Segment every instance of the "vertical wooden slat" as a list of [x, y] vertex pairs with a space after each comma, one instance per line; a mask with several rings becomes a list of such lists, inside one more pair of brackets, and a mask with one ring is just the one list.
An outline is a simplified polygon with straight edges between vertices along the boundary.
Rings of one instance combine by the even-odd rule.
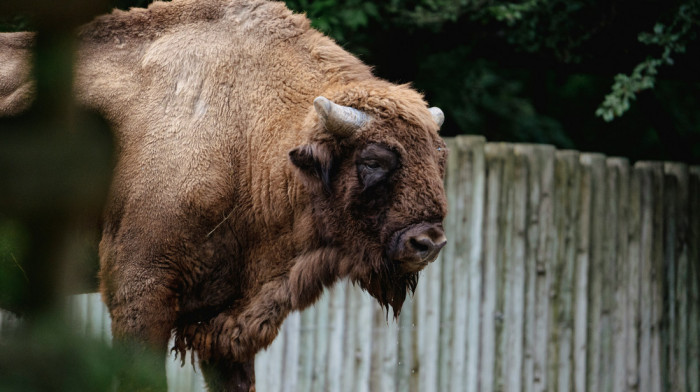
[[414, 371], [413, 366], [413, 357], [414, 353], [413, 346], [415, 340], [413, 339], [415, 327], [413, 321], [414, 297], [408, 297], [405, 302], [398, 321], [398, 349], [397, 390], [401, 392], [409, 391], [411, 386], [411, 376]]
[[328, 368], [328, 357], [329, 313], [330, 297], [328, 288], [315, 304], [316, 312], [316, 318], [314, 324], [315, 331], [313, 344], [314, 346], [314, 367], [311, 391], [325, 391], [325, 385]]
[[411, 361], [410, 392], [416, 392], [420, 391], [420, 385], [419, 380], [421, 375], [420, 371], [421, 367], [422, 353], [421, 351], [422, 339], [421, 329], [419, 327], [421, 314], [419, 311], [420, 306], [419, 303], [425, 300], [424, 298], [419, 296], [415, 296], [412, 302], [411, 318], [411, 354], [412, 352]]
[[688, 189], [688, 211], [689, 219], [688, 242], [688, 319], [688, 327], [687, 378], [688, 392], [700, 392], [700, 340], [697, 336], [700, 336], [700, 166], [693, 166], [689, 168]]
[[500, 253], [504, 245], [504, 235], [499, 226], [501, 214], [506, 213], [506, 206], [503, 185], [503, 180], [506, 170], [506, 158], [511, 152], [510, 146], [500, 143], [490, 143], [485, 145], [486, 194], [484, 208], [484, 248], [482, 260], [483, 280], [483, 291], [481, 307], [481, 330], [482, 336], [480, 352], [481, 366], [479, 385], [479, 391], [489, 392], [502, 389], [502, 381], [496, 376], [501, 368], [500, 359], [497, 355], [497, 345], [500, 341], [503, 321], [502, 305]]
[[354, 388], [356, 365], [357, 361], [355, 348], [356, 330], [356, 324], [358, 305], [355, 303], [359, 300], [354, 294], [357, 289], [353, 284], [349, 283], [345, 287], [345, 305], [344, 312], [345, 326], [343, 349], [343, 359], [342, 388], [342, 392], [352, 392]]
[[383, 365], [383, 355], [386, 349], [387, 343], [385, 340], [388, 337], [384, 327], [385, 322], [385, 312], [378, 306], [374, 306], [372, 313], [372, 337], [373, 343], [371, 349], [370, 381], [369, 388], [370, 391], [382, 390], [382, 378], [384, 370]]
[[391, 392], [397, 390], [398, 352], [398, 331], [396, 322], [390, 316], [387, 311], [376, 303], [373, 303], [373, 318], [371, 366], [370, 387], [370, 391], [384, 391]]
[[437, 260], [423, 270], [416, 292], [416, 300], [418, 320], [417, 325], [419, 338], [418, 343], [420, 362], [418, 369], [419, 391], [432, 392], [438, 390], [440, 329], [440, 314], [441, 286], [443, 257], [439, 256]]
[[586, 154], [581, 155], [582, 168], [589, 176], [588, 188], [589, 196], [589, 205], [588, 264], [587, 345], [586, 382], [586, 390], [591, 391], [603, 391], [601, 380], [607, 376], [609, 368], [607, 352], [610, 342], [609, 318], [606, 312], [607, 300], [613, 296], [609, 291], [608, 276], [610, 272], [607, 267], [611, 264], [610, 260], [605, 260], [603, 250], [604, 240], [609, 234], [606, 229], [606, 200], [605, 156], [598, 154]]
[[588, 328], [588, 319], [589, 313], [588, 304], [590, 255], [593, 206], [593, 179], [590, 154], [580, 154], [580, 185], [577, 250], [576, 265], [574, 281], [575, 286], [574, 299], [574, 346], [573, 350], [574, 372], [574, 392], [588, 391], [587, 386], [588, 366], [587, 362]]
[[328, 348], [327, 373], [325, 391], [340, 391], [341, 387], [342, 369], [345, 358], [343, 351], [343, 342], [345, 335], [344, 326], [346, 322], [344, 311], [347, 291], [346, 289], [347, 281], [343, 281], [338, 283], [329, 290], [330, 296], [330, 304], [328, 317], [329, 321]]
[[375, 302], [375, 307], [380, 310], [380, 314], [382, 318], [381, 330], [383, 331], [384, 347], [381, 366], [382, 370], [380, 390], [390, 392], [397, 391], [398, 385], [397, 378], [399, 357], [398, 359], [398, 323], [392, 316], [388, 316], [386, 311], [382, 309]]
[[[264, 350], [256, 354], [255, 361], [255, 366], [256, 372], [261, 372], [268, 373], [269, 369], [269, 364], [271, 360], [270, 351], [268, 350]], [[256, 380], [256, 389], [259, 389], [261, 391], [270, 391], [269, 378], [263, 378], [260, 380]], [[170, 386], [170, 379], [168, 382]]]
[[522, 155], [528, 172], [527, 179], [527, 187], [526, 224], [527, 228], [525, 264], [526, 276], [526, 290], [524, 311], [525, 319], [522, 391], [546, 391], [547, 342], [550, 281], [550, 265], [552, 257], [553, 221], [552, 205], [554, 158], [554, 150], [553, 146], [537, 145], [516, 145], [515, 150], [516, 155]]
[[458, 375], [464, 375], [465, 343], [465, 335], [463, 329], [466, 325], [466, 307], [463, 301], [467, 298], [468, 283], [466, 279], [466, 261], [463, 253], [457, 249], [464, 241], [464, 221], [466, 199], [463, 189], [466, 185], [464, 178], [468, 169], [468, 162], [464, 161], [467, 153], [462, 146], [462, 138], [458, 137], [447, 141], [449, 152], [445, 182], [448, 205], [448, 214], [444, 223], [449, 242], [443, 250], [442, 282], [441, 336], [439, 391], [451, 391], [458, 385], [464, 385], [462, 379], [454, 379]]
[[443, 251], [443, 313], [449, 314], [450, 329], [446, 329], [444, 324], [448, 317], [442, 317], [442, 335], [450, 334], [450, 339], [443, 338], [441, 342], [441, 363], [440, 390], [476, 390], [478, 385], [479, 309], [481, 290], [481, 237], [484, 183], [484, 137], [460, 136], [448, 141], [449, 155], [446, 185], [449, 209], [449, 214], [445, 224], [448, 245]]
[[312, 387], [312, 381], [314, 366], [314, 348], [313, 344], [316, 331], [314, 325], [316, 317], [316, 307], [310, 306], [301, 313], [301, 325], [299, 343], [299, 349], [298, 382], [299, 390], [310, 391]]
[[468, 241], [463, 241], [468, 253], [468, 272], [466, 278], [469, 282], [467, 317], [467, 330], [466, 368], [464, 384], [466, 390], [477, 391], [480, 371], [480, 358], [481, 330], [480, 330], [483, 271], [482, 259], [485, 194], [485, 139], [481, 137], [472, 137], [464, 140], [465, 148], [471, 154], [470, 166], [471, 178], [468, 182], [471, 186], [469, 196], [471, 200], [467, 220], [468, 224], [465, 228]]
[[354, 384], [356, 377], [355, 372], [356, 370], [357, 356], [355, 347], [357, 319], [358, 315], [357, 311], [359, 307], [357, 303], [358, 299], [354, 292], [358, 289], [348, 282], [346, 287], [345, 302], [345, 337], [343, 345], [343, 355], [346, 359], [343, 362], [342, 387], [342, 391], [346, 392], [350, 392], [354, 390]]
[[[298, 390], [297, 381], [298, 383], [299, 369], [300, 344], [301, 312], [292, 312], [287, 318], [280, 333], [283, 333], [285, 338], [284, 355], [284, 370], [282, 378], [284, 381], [282, 390], [285, 392], [293, 392]], [[256, 364], [256, 373], [258, 368]], [[342, 313], [342, 306], [340, 310]]]
[[577, 253], [578, 227], [577, 223], [580, 191], [579, 153], [575, 151], [557, 151], [555, 161], [553, 207], [555, 234], [553, 249], [550, 310], [549, 315], [548, 370], [548, 389], [554, 391], [567, 392], [573, 390], [573, 362], [574, 288], [575, 262]]
[[501, 373], [503, 381], [504, 390], [518, 392], [522, 391], [522, 377], [524, 350], [524, 333], [525, 319], [524, 315], [525, 301], [527, 268], [525, 264], [527, 232], [527, 200], [528, 170], [525, 157], [518, 153], [514, 153], [512, 159], [512, 171], [511, 184], [507, 193], [508, 203], [507, 211], [513, 211], [509, 216], [510, 222], [504, 221], [503, 230], [511, 231], [506, 238], [506, 245], [502, 254], [503, 258], [504, 302], [503, 311], [504, 323], [503, 334], [499, 351], [502, 361]]
[[355, 333], [356, 331], [355, 344], [356, 374], [354, 390], [359, 392], [362, 391], [369, 391], [372, 346], [374, 342], [372, 334], [372, 319], [375, 300], [368, 294], [357, 287], [353, 287], [352, 295], [356, 297], [357, 308], [354, 317], [354, 322], [356, 322]]
[[[461, 291], [466, 290], [464, 283], [457, 286], [453, 282], [458, 269], [463, 269], [464, 259], [461, 254], [457, 254], [456, 247], [459, 241], [449, 241], [441, 253], [440, 267], [441, 273], [441, 287], [439, 321], [439, 345], [437, 371], [437, 391], [450, 391], [452, 379], [450, 375], [453, 364], [453, 354], [456, 328], [455, 324], [456, 318], [462, 316], [463, 311], [455, 312], [455, 304], [467, 296]], [[464, 200], [461, 196], [461, 163], [458, 159], [462, 154], [457, 144], [457, 139], [447, 140], [447, 146], [451, 152], [448, 158], [445, 182], [446, 194], [449, 209], [443, 225], [452, 232], [457, 233], [461, 232], [461, 219], [464, 209]]]
[[[611, 200], [617, 199], [617, 188], [613, 182], [609, 181], [604, 158], [601, 167], [601, 177], [597, 179], [599, 189], [596, 193], [598, 209], [594, 216], [596, 222], [594, 230], [600, 233], [596, 241], [599, 250], [592, 265], [589, 275], [594, 275], [598, 277], [596, 285], [591, 285], [592, 295], [598, 299], [598, 327], [592, 331], [598, 336], [598, 355], [596, 368], [598, 373], [597, 382], [597, 391], [606, 392], [612, 392], [613, 370], [613, 318], [615, 303], [614, 291], [616, 264], [615, 266], [617, 248], [616, 237], [618, 223], [616, 219], [618, 212]], [[593, 293], [597, 285], [601, 290]]]
[[627, 276], [629, 272], [627, 267], [628, 261], [628, 227], [627, 223], [629, 218], [629, 162], [622, 158], [610, 158], [606, 160], [607, 170], [607, 181], [609, 192], [607, 212], [607, 220], [612, 223], [608, 226], [606, 260], [612, 264], [613, 272], [611, 277], [614, 303], [609, 312], [612, 324], [612, 332], [610, 346], [612, 353], [611, 364], [612, 376], [608, 382], [607, 389], [613, 391], [625, 391], [627, 380], [626, 362], [627, 358], [627, 342], [629, 330], [629, 321], [627, 317], [628, 301], [628, 293]]
[[688, 304], [688, 190], [688, 169], [687, 165], [676, 163], [665, 163], [664, 168], [665, 230], [664, 253], [667, 281], [667, 298], [665, 312], [668, 316], [667, 343], [667, 355], [668, 379], [666, 385], [667, 390], [676, 391], [684, 391], [688, 389], [687, 376]]
[[641, 199], [640, 266], [641, 270], [640, 291], [639, 390], [643, 392], [654, 392], [662, 390], [660, 370], [662, 366], [660, 353], [661, 339], [660, 332], [662, 317], [661, 309], [663, 298], [661, 261], [662, 263], [662, 214], [663, 210], [662, 168], [661, 163], [645, 162], [637, 162], [634, 169], [639, 178]]
[[637, 391], [639, 387], [640, 359], [639, 349], [641, 318], [641, 287], [642, 265], [641, 261], [642, 247], [641, 241], [642, 235], [642, 214], [641, 177], [635, 169], [630, 170], [630, 185], [628, 209], [629, 215], [627, 223], [628, 243], [627, 274], [626, 282], [627, 302], [625, 315], [628, 326], [627, 336], [625, 340], [625, 363], [626, 391]]

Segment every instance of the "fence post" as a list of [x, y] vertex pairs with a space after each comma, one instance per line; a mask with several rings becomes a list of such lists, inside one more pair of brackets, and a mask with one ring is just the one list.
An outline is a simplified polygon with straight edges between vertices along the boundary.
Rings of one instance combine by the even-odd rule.
[[460, 136], [447, 140], [449, 151], [446, 191], [448, 196], [449, 212], [445, 225], [449, 245], [443, 251], [445, 263], [443, 267], [443, 310], [441, 315], [450, 313], [450, 317], [441, 317], [443, 322], [449, 320], [452, 328], [446, 329], [443, 323], [442, 335], [450, 334], [450, 339], [441, 338], [441, 381], [440, 390], [461, 390], [476, 391], [478, 387], [479, 357], [479, 319], [481, 292], [481, 246], [483, 219], [484, 187], [484, 152], [485, 138], [476, 136]]
[[664, 163], [664, 205], [665, 209], [664, 242], [664, 263], [666, 274], [666, 284], [664, 308], [667, 321], [665, 352], [668, 371], [668, 378], [665, 383], [665, 390], [678, 391], [687, 391], [687, 356], [688, 274], [688, 171], [687, 165], [676, 163]]
[[[329, 326], [328, 343], [328, 354], [326, 366], [326, 370], [327, 376], [324, 390], [333, 391], [341, 391], [343, 372], [343, 362], [347, 360], [343, 354], [343, 344], [345, 336], [344, 326], [346, 325], [347, 321], [344, 309], [345, 308], [347, 293], [346, 287], [349, 283], [346, 281], [336, 283], [332, 288], [326, 290], [330, 296], [330, 301], [328, 319]], [[291, 392], [297, 389], [290, 389]]]
[[501, 261], [500, 252], [504, 245], [505, 234], [500, 229], [501, 214], [506, 212], [506, 199], [503, 188], [505, 173], [513, 169], [506, 169], [508, 155], [512, 154], [511, 147], [501, 143], [489, 143], [485, 145], [486, 178], [485, 187], [486, 195], [484, 202], [484, 244], [482, 261], [483, 279], [483, 293], [481, 307], [481, 331], [482, 335], [480, 353], [481, 364], [482, 368], [480, 374], [480, 392], [490, 392], [496, 390], [502, 390], [502, 381], [497, 375], [501, 368], [500, 359], [497, 355], [497, 345], [501, 337], [503, 318], [502, 308], [503, 302], [501, 291], [503, 285], [500, 280], [501, 272]]
[[413, 353], [419, 360], [414, 380], [417, 380], [418, 390], [422, 392], [434, 392], [438, 390], [439, 384], [440, 326], [442, 275], [441, 271], [445, 258], [441, 255], [429, 266], [422, 272], [416, 291], [414, 318], [418, 335], [418, 351]]
[[656, 392], [662, 390], [662, 384], [661, 371], [662, 367], [661, 354], [661, 337], [660, 330], [662, 326], [663, 280], [662, 260], [663, 256], [663, 187], [663, 164], [656, 162], [636, 162], [634, 169], [635, 175], [639, 176], [641, 200], [640, 219], [641, 228], [640, 235], [640, 266], [641, 270], [640, 291], [639, 370], [639, 391], [644, 392]]
[[627, 345], [630, 321], [627, 317], [628, 295], [628, 248], [629, 194], [629, 163], [627, 159], [621, 158], [608, 158], [606, 162], [607, 170], [607, 181], [608, 191], [607, 206], [608, 233], [606, 237], [606, 259], [612, 268], [610, 279], [612, 284], [612, 303], [608, 309], [612, 330], [609, 348], [612, 352], [610, 360], [611, 377], [605, 381], [605, 389], [611, 391], [625, 391], [627, 382], [626, 373]]
[[515, 145], [515, 155], [522, 155], [527, 172], [526, 219], [526, 252], [524, 260], [526, 277], [524, 314], [525, 319], [524, 332], [524, 351], [522, 381], [522, 391], [547, 391], [547, 361], [548, 321], [551, 269], [553, 233], [553, 210], [554, 162], [555, 150], [553, 146], [528, 144]]
[[697, 338], [700, 334], [700, 166], [691, 166], [689, 170], [688, 191], [689, 199], [688, 203], [689, 227], [688, 253], [689, 257], [688, 274], [688, 310], [688, 358], [687, 371], [689, 392], [700, 392], [700, 339]]
[[579, 208], [580, 186], [581, 186], [580, 173], [579, 152], [570, 151], [557, 151], [555, 155], [553, 206], [554, 225], [553, 258], [551, 265], [552, 277], [549, 317], [548, 366], [548, 390], [566, 392], [573, 390], [574, 373], [573, 364], [574, 312], [574, 281], [578, 234], [577, 220]]
[[[288, 316], [280, 333], [284, 333], [285, 339], [285, 345], [283, 359], [283, 392], [293, 392], [297, 390], [297, 385], [299, 373], [299, 362], [298, 360], [300, 352], [301, 313], [294, 312]], [[338, 351], [338, 355], [342, 355], [342, 346]], [[338, 309], [342, 312], [342, 307]]]

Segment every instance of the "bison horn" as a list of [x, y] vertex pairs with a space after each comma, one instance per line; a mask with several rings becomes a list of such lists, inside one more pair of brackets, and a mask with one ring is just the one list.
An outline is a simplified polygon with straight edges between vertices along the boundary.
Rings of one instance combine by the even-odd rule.
[[368, 115], [360, 110], [349, 107], [336, 104], [322, 96], [320, 96], [314, 99], [314, 107], [322, 123], [327, 130], [335, 135], [345, 138], [353, 135], [355, 131], [367, 123], [369, 119]]
[[429, 110], [431, 114], [433, 119], [438, 126], [439, 127], [441, 127], [444, 121], [445, 116], [443, 112], [440, 108], [436, 107], [430, 107]]

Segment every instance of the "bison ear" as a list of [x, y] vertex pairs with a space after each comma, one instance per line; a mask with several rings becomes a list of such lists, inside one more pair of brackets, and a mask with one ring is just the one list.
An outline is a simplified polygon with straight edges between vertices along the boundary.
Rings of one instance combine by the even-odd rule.
[[325, 191], [329, 194], [331, 193], [330, 180], [332, 168], [332, 158], [330, 153], [324, 146], [314, 143], [300, 146], [293, 149], [289, 152], [289, 157], [291, 162], [295, 166], [306, 176], [316, 181], [320, 181]]

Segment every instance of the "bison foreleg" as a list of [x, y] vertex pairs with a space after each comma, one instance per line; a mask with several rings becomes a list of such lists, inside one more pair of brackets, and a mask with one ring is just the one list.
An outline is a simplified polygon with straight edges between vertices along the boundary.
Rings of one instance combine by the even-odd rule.
[[288, 282], [285, 280], [269, 282], [242, 308], [232, 308], [225, 310], [209, 321], [187, 326], [178, 330], [176, 348], [181, 351], [186, 348], [195, 350], [202, 361], [225, 359], [237, 362], [244, 362], [253, 359], [256, 353], [270, 345], [276, 336], [282, 323], [291, 309], [291, 305]]

